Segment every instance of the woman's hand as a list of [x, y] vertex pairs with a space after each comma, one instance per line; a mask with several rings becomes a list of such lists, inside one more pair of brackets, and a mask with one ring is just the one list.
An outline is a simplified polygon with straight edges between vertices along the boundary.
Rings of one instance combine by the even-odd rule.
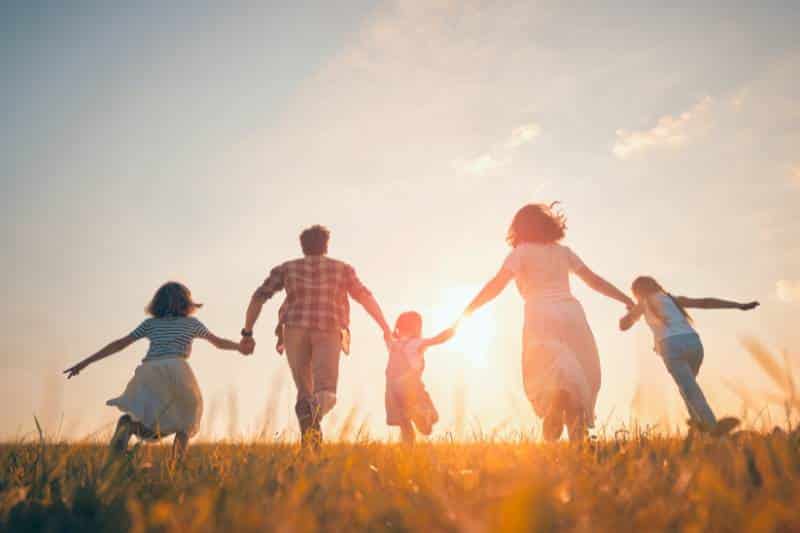
[[622, 317], [619, 321], [619, 327], [621, 331], [626, 331], [632, 327], [634, 321], [631, 315], [629, 314]]
[[746, 311], [754, 309], [760, 305], [761, 304], [757, 301], [751, 301], [753, 302], [749, 302], [741, 304], [740, 303], [739, 309], [743, 311]]
[[65, 370], [63, 373], [67, 375], [67, 379], [71, 378], [78, 375], [88, 364], [81, 362]]

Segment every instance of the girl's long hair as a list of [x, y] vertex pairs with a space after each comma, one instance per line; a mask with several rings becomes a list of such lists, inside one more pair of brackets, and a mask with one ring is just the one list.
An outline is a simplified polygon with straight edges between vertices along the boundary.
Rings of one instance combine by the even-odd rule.
[[185, 317], [194, 313], [202, 304], [195, 302], [192, 298], [190, 290], [181, 283], [172, 281], [164, 284], [159, 288], [146, 308], [147, 313], [156, 318], [163, 318], [168, 316], [177, 317]]
[[691, 323], [692, 319], [686, 310], [672, 294], [668, 292], [653, 278], [649, 276], [641, 276], [636, 278], [632, 284], [632, 291], [637, 298], [646, 306], [663, 322], [665, 322], [665, 317], [661, 311], [657, 306], [651, 305], [650, 298], [653, 294], [661, 292], [669, 297], [685, 318]]

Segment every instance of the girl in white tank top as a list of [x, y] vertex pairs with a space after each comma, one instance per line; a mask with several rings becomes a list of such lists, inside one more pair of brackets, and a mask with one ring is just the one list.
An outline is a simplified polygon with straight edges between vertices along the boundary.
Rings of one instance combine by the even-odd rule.
[[632, 288], [637, 303], [620, 321], [620, 328], [624, 331], [632, 327], [642, 315], [653, 332], [655, 343], [655, 351], [661, 355], [667, 369], [674, 379], [685, 402], [690, 415], [690, 424], [696, 428], [720, 434], [728, 432], [738, 424], [738, 419], [728, 418], [717, 421], [696, 379], [704, 354], [703, 346], [686, 308], [751, 310], [758, 306], [759, 302], [742, 303], [714, 298], [700, 298], [676, 297], [669, 293], [652, 277], [642, 276], [633, 281]]

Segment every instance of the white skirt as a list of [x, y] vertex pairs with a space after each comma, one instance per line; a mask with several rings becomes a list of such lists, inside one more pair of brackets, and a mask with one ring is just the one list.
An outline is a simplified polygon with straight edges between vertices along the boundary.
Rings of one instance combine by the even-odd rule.
[[592, 427], [595, 416], [595, 405], [601, 382], [601, 370], [597, 346], [581, 305], [576, 299], [569, 298], [551, 302], [531, 302], [527, 303], [523, 347], [523, 377], [526, 393], [536, 413], [541, 417], [546, 416], [560, 391], [566, 391], [583, 411], [586, 420]]
[[107, 401], [107, 405], [116, 407], [160, 436], [164, 436], [179, 432], [185, 433], [192, 437], [198, 433], [203, 409], [202, 397], [197, 381], [191, 368], [185, 358], [173, 357], [160, 359], [145, 360], [136, 368], [134, 376], [127, 385], [122, 395]]

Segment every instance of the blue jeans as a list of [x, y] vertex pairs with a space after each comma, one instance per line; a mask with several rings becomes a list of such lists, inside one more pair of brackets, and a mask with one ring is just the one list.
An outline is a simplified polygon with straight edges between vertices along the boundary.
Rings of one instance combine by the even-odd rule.
[[658, 343], [657, 350], [678, 387], [692, 419], [712, 428], [716, 423], [716, 419], [696, 379], [698, 373], [703, 360], [704, 352], [703, 346], [698, 335], [693, 333], [667, 337]]

